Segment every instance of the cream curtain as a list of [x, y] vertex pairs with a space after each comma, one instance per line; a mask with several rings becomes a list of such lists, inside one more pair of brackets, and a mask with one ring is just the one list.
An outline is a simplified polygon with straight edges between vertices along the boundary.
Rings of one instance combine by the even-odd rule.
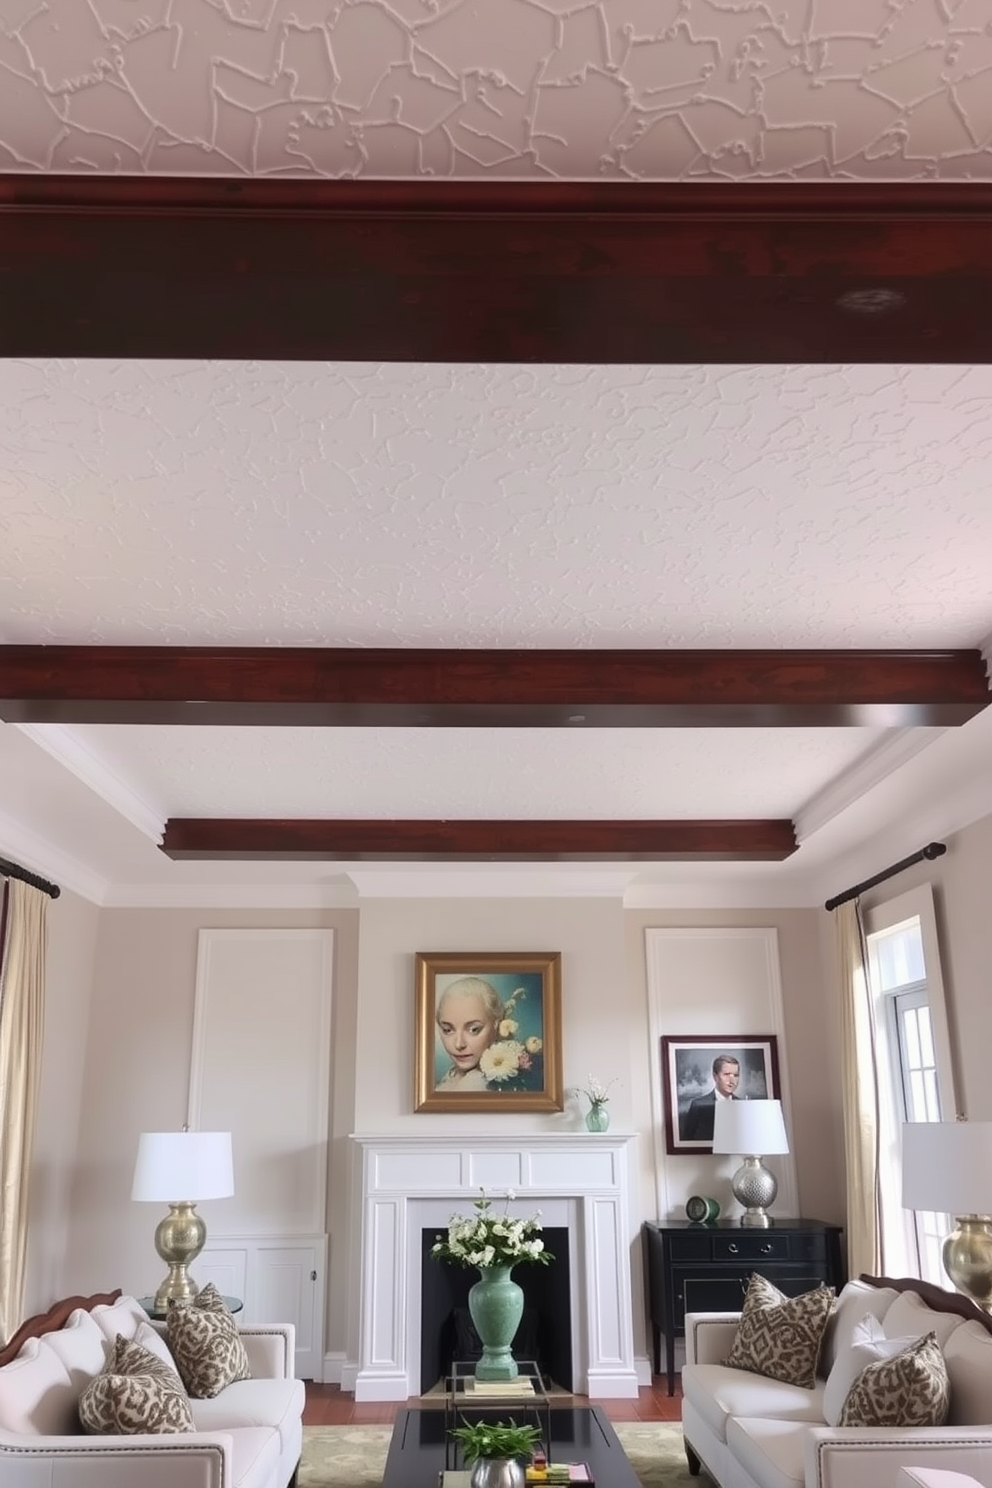
[[860, 899], [839, 906], [835, 912], [840, 985], [842, 1064], [846, 1171], [848, 1268], [852, 1278], [863, 1272], [874, 1275], [884, 1274], [884, 1251], [878, 1178], [879, 1156], [879, 1120], [874, 1018], [868, 981], [866, 946]]
[[6, 1341], [21, 1323], [27, 1252], [29, 1184], [34, 1124], [41, 1065], [43, 1037], [47, 894], [18, 880], [0, 880], [0, 1343]]

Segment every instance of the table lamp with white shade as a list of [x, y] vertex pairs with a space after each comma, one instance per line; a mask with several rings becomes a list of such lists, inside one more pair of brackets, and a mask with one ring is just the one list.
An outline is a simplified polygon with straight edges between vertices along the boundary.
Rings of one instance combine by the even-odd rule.
[[902, 1203], [907, 1209], [953, 1216], [954, 1227], [944, 1240], [942, 1254], [944, 1268], [953, 1285], [987, 1311], [992, 1311], [992, 1122], [961, 1122], [911, 1122], [902, 1126]]
[[730, 1181], [734, 1196], [745, 1210], [740, 1222], [742, 1226], [769, 1227], [773, 1222], [766, 1212], [777, 1196], [778, 1184], [774, 1174], [762, 1165], [762, 1156], [789, 1153], [781, 1102], [776, 1099], [758, 1100], [717, 1100], [715, 1104], [713, 1154], [741, 1154], [743, 1162]]
[[141, 1133], [133, 1179], [131, 1199], [167, 1203], [170, 1211], [156, 1226], [155, 1248], [170, 1270], [155, 1294], [154, 1312], [166, 1314], [170, 1301], [186, 1303], [192, 1301], [200, 1289], [188, 1273], [188, 1267], [202, 1251], [207, 1233], [203, 1219], [195, 1212], [198, 1201], [228, 1197], [234, 1194], [232, 1144], [230, 1132], [194, 1132], [193, 1131]]

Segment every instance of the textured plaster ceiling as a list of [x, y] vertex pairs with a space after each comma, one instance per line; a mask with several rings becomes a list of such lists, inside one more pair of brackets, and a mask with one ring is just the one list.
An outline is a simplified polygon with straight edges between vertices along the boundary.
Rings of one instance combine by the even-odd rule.
[[[941, 367], [525, 367], [0, 361], [0, 642], [549, 647], [976, 647], [992, 633], [990, 469], [992, 369]], [[686, 895], [767, 884], [771, 902], [813, 902], [824, 895], [818, 872], [871, 845], [857, 877], [916, 847], [917, 821], [941, 832], [992, 809], [984, 765], [990, 731], [984, 714], [963, 729], [888, 732], [882, 729], [509, 731], [0, 726], [0, 848], [112, 902], [178, 894], [204, 884], [340, 885], [343, 865], [171, 863], [154, 846], [167, 815], [436, 817], [793, 817], [803, 845], [787, 864], [695, 869], [632, 864], [608, 878], [613, 887], [677, 883]], [[928, 818], [919, 804], [937, 781], [948, 813]]]
[[0, 0], [0, 170], [343, 177], [433, 177], [557, 179], [992, 179], [992, 44], [988, 0], [603, 0], [319, 0]]
[[918, 367], [511, 367], [198, 363], [0, 362], [3, 504], [0, 514], [0, 641], [17, 642], [304, 644], [406, 646], [778, 647], [975, 646], [992, 630], [989, 584], [992, 368]]

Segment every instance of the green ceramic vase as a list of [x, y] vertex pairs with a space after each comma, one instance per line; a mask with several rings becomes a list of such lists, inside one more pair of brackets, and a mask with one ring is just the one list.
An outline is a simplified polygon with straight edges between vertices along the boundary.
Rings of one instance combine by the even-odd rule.
[[609, 1129], [610, 1121], [609, 1110], [604, 1103], [592, 1103], [585, 1117], [586, 1128], [591, 1132], [604, 1132]]
[[523, 1315], [523, 1290], [511, 1277], [512, 1266], [494, 1266], [480, 1270], [480, 1278], [471, 1288], [468, 1295], [468, 1305], [472, 1320], [483, 1346], [483, 1353], [475, 1368], [475, 1377], [484, 1381], [503, 1381], [517, 1379], [518, 1369], [511, 1351], [511, 1346]]

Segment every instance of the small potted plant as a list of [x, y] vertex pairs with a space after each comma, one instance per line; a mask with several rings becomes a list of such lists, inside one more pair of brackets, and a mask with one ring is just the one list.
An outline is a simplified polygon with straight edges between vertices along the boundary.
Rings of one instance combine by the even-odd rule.
[[453, 1428], [449, 1434], [460, 1445], [466, 1464], [472, 1469], [470, 1481], [473, 1488], [525, 1488], [525, 1470], [520, 1458], [529, 1457], [540, 1439], [540, 1430], [534, 1425], [518, 1425], [515, 1421], [499, 1422], [480, 1420]]

